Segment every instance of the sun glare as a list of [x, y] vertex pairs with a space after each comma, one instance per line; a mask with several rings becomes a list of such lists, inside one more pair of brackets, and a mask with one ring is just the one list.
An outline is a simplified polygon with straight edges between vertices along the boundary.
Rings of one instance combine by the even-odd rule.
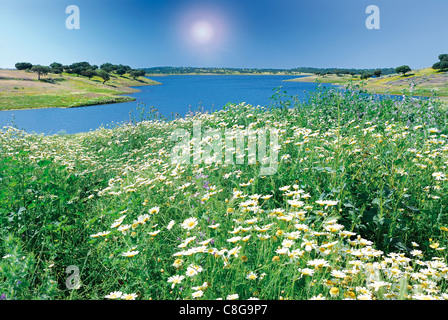
[[214, 30], [211, 24], [207, 22], [203, 21], [198, 21], [193, 24], [193, 25], [191, 29], [191, 33], [194, 40], [199, 43], [204, 44], [208, 43], [213, 40], [214, 32]]
[[233, 16], [228, 13], [226, 9], [215, 5], [201, 6], [193, 6], [189, 5], [184, 7], [180, 7], [178, 13], [174, 16], [173, 25], [176, 29], [176, 36], [178, 41], [179, 47], [184, 53], [197, 60], [195, 63], [205, 66], [220, 64], [221, 60], [223, 54], [228, 54], [229, 41], [233, 26]]

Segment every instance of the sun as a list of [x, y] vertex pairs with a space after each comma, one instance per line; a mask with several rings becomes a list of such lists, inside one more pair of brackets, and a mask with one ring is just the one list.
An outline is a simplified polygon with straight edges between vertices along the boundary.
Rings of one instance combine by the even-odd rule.
[[191, 30], [191, 34], [194, 41], [200, 44], [206, 44], [211, 42], [214, 38], [215, 32], [213, 27], [209, 22], [205, 21], [197, 21], [192, 25]]
[[177, 14], [173, 15], [173, 35], [177, 39], [176, 44], [180, 50], [192, 59], [196, 59], [195, 64], [199, 64], [205, 66], [221, 64], [222, 54], [228, 54], [234, 31], [235, 24], [233, 15], [229, 14], [226, 8], [219, 7], [214, 5], [203, 6], [195, 5], [197, 6], [186, 5], [178, 8]]

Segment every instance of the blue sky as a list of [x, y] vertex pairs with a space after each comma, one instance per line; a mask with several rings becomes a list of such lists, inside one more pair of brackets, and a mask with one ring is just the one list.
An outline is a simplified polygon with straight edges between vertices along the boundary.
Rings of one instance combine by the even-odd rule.
[[[316, 67], [364, 68], [394, 67], [405, 64], [415, 68], [431, 67], [440, 53], [448, 53], [448, 0], [222, 0], [62, 0], [0, 0], [0, 68], [12, 68], [16, 62], [27, 61], [36, 64], [48, 65], [54, 61], [66, 64], [84, 60], [99, 65], [105, 62], [129, 65], [134, 68], [161, 66], [172, 66], [274, 68]], [[365, 27], [366, 9], [370, 5], [376, 5], [380, 10], [380, 30], [370, 30]], [[70, 30], [66, 28], [66, 8], [70, 5], [77, 5], [80, 11], [80, 30]]]

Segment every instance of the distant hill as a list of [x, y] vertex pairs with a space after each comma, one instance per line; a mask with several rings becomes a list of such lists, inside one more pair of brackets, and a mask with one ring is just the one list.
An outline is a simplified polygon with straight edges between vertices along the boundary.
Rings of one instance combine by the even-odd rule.
[[181, 74], [212, 74], [217, 75], [240, 74], [295, 74], [299, 73], [290, 70], [284, 69], [267, 69], [245, 68], [229, 68], [207, 67], [153, 67], [151, 68], [143, 68], [147, 74], [159, 74], [168, 75]]
[[396, 69], [392, 68], [386, 68], [366, 69], [344, 68], [324, 68], [304, 67], [301, 67], [297, 68], [291, 69], [291, 71], [296, 72], [306, 73], [321, 74], [347, 74], [360, 75], [366, 73], [370, 73], [376, 70], [381, 70], [382, 74], [383, 75], [394, 74]]
[[395, 73], [393, 68], [362, 69], [325, 68], [301, 67], [290, 69], [274, 69], [268, 68], [264, 69], [252, 68], [241, 68], [207, 67], [174, 67], [165, 66], [159, 67], [143, 68], [147, 74], [155, 75], [159, 74], [164, 75], [200, 74], [213, 74], [217, 75], [240, 74], [273, 74], [294, 75], [306, 73], [307, 74], [313, 73], [322, 74], [362, 74], [366, 72], [372, 72], [375, 70], [381, 70], [383, 75]]

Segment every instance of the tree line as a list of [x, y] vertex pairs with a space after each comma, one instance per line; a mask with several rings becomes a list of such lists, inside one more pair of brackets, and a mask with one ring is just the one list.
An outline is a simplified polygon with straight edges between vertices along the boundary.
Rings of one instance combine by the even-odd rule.
[[[407, 65], [403, 65], [395, 68], [360, 69], [352, 68], [327, 68], [305, 67], [299, 67], [290, 69], [242, 68], [207, 67], [175, 67], [165, 66], [161, 67], [143, 68], [149, 74], [222, 74], [222, 75], [239, 73], [250, 74], [261, 74], [265, 73], [278, 74], [286, 74], [311, 73], [322, 76], [327, 75], [335, 75], [340, 76], [345, 75], [360, 76], [361, 79], [367, 79], [373, 77], [378, 77], [385, 75], [396, 74], [396, 73], [404, 75], [413, 70]], [[448, 54], [442, 54], [438, 56], [440, 61], [431, 66], [433, 69], [442, 71], [448, 71]]]
[[[206, 74], [233, 74], [237, 73], [250, 74], [261, 74], [265, 73], [278, 74], [312, 73], [318, 75], [330, 75], [334, 74], [339, 76], [346, 75], [359, 76], [363, 79], [398, 73], [404, 75], [412, 70], [409, 66], [404, 65], [394, 68], [362, 69], [346, 68], [325, 68], [301, 67], [290, 69], [277, 69], [239, 68], [227, 68], [207, 67], [203, 68], [191, 67], [158, 67], [138, 69], [133, 69], [129, 66], [120, 64], [105, 63], [99, 66], [91, 64], [87, 62], [77, 62], [70, 65], [64, 65], [55, 61], [50, 66], [34, 65], [28, 62], [18, 62], [15, 66], [17, 70], [28, 70], [37, 73], [39, 81], [41, 76], [50, 73], [59, 74], [66, 73], [84, 76], [90, 79], [95, 76], [97, 76], [103, 79], [103, 84], [110, 80], [110, 74], [114, 73], [120, 77], [127, 73], [134, 79], [143, 76], [147, 73], [152, 74], [193, 74], [197, 73]], [[431, 67], [442, 72], [448, 71], [448, 54], [439, 54], [439, 61]]]
[[160, 67], [143, 68], [149, 74], [214, 74], [223, 75], [239, 73], [246, 74], [260, 74], [268, 72], [269, 73], [277, 74], [292, 73], [290, 70], [284, 69], [267, 69], [245, 68], [236, 68], [214, 67], [179, 67], [164, 66]]
[[[444, 72], [448, 71], [448, 54], [441, 54], [437, 57], [439, 58], [439, 62], [437, 62], [431, 67], [435, 70], [439, 70], [440, 72]], [[394, 68], [396, 69], [391, 69], [388, 71], [392, 70], [392, 71], [388, 73], [394, 73], [401, 74], [403, 77], [407, 73], [412, 71], [411, 67], [407, 65], [403, 65], [401, 66]], [[361, 74], [361, 79], [366, 79], [370, 78], [374, 76], [378, 77], [387, 73], [382, 73], [382, 70], [376, 70], [373, 72], [365, 72]]]
[[448, 71], [448, 54], [440, 54], [438, 57], [440, 61], [435, 63], [433, 66], [433, 70], [434, 69], [442, 71]]
[[165, 66], [163, 67], [159, 67], [145, 68], [144, 70], [149, 74], [193, 74], [197, 73], [206, 74], [223, 74], [221, 75], [238, 73], [249, 74], [263, 74], [263, 73], [280, 74], [314, 73], [320, 75], [332, 74], [341, 75], [343, 74], [360, 75], [367, 72], [381, 71], [381, 74], [390, 74], [394, 73], [394, 68], [370, 69], [352, 69], [330, 68], [301, 67], [290, 69], [257, 68], [235, 68], [213, 67], [175, 67]]
[[87, 62], [78, 62], [68, 65], [64, 65], [58, 62], [54, 62], [48, 66], [38, 65], [34, 65], [28, 62], [19, 62], [14, 65], [17, 70], [27, 70], [34, 72], [38, 75], [38, 80], [40, 80], [41, 76], [51, 73], [56, 74], [61, 74], [63, 73], [80, 75], [90, 79], [95, 76], [99, 77], [103, 80], [103, 84], [110, 80], [110, 75], [115, 74], [121, 76], [128, 74], [135, 80], [139, 77], [145, 76], [146, 72], [141, 69], [133, 69], [129, 66], [121, 64], [117, 65], [110, 63], [105, 63], [99, 66], [91, 64]]
[[367, 69], [345, 68], [319, 68], [303, 67], [293, 69], [292, 70], [305, 73], [312, 73], [318, 75], [353, 75], [351, 76], [368, 74], [377, 75], [383, 75], [392, 74], [395, 72], [393, 68], [389, 68]]

